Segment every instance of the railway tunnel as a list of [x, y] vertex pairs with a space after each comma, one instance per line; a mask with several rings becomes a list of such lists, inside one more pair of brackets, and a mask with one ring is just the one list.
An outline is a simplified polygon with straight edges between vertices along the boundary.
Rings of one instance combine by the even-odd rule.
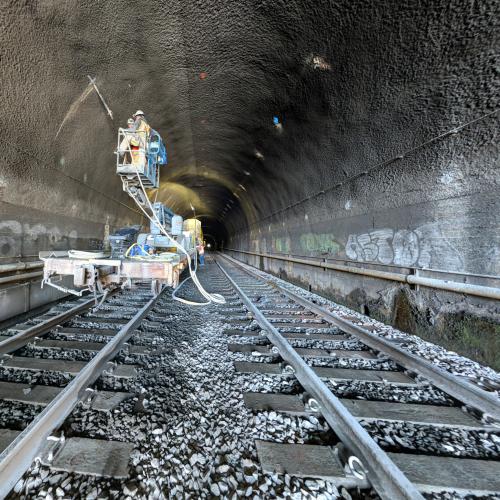
[[148, 222], [124, 191], [115, 170], [116, 131], [138, 109], [143, 109], [148, 121], [163, 137], [168, 154], [155, 198], [185, 218], [199, 218], [210, 249], [221, 253], [384, 324], [413, 335], [496, 370], [500, 369], [500, 206], [498, 125], [499, 121], [499, 5], [496, 0], [446, 1], [259, 0], [253, 1], [64, 1], [5, 1], [0, 10], [1, 109], [0, 230], [0, 320], [4, 326], [44, 310], [66, 295], [41, 285], [40, 251], [99, 250], [107, 247], [109, 237], [117, 228]]
[[[167, 2], [151, 2], [141, 7], [122, 2], [7, 2], [2, 11], [2, 91], [1, 258], [4, 263], [35, 260], [39, 249], [100, 248], [105, 235], [117, 227], [141, 221], [141, 215], [122, 191], [114, 170], [115, 131], [139, 106], [165, 138], [170, 164], [162, 171], [159, 197], [183, 216], [199, 214], [213, 243], [234, 256], [400, 328], [422, 336], [496, 367], [498, 356], [498, 300], [403, 282], [405, 275], [497, 288], [500, 269], [498, 219], [498, 99], [497, 2], [330, 2]], [[36, 286], [12, 288], [8, 297], [10, 312], [31, 308], [47, 300]], [[331, 263], [344, 271], [296, 263], [279, 257]], [[86, 77], [92, 75], [113, 115], [112, 120]], [[359, 273], [365, 270], [400, 274], [402, 282]]]

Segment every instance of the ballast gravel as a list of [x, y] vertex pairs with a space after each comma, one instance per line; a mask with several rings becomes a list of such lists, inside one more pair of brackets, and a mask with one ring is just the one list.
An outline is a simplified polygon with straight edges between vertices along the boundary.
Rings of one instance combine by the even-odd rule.
[[301, 288], [265, 272], [259, 270], [240, 262], [240, 264], [268, 281], [273, 282], [290, 291], [325, 308], [331, 312], [338, 314], [357, 318], [359, 325], [370, 325], [372, 333], [384, 338], [398, 340], [398, 345], [404, 349], [425, 359], [453, 374], [478, 379], [482, 377], [492, 380], [500, 386], [500, 374], [492, 369], [435, 344], [426, 341], [417, 336], [406, 333], [384, 324], [325, 298]]
[[[135, 395], [110, 412], [101, 412], [90, 409], [86, 403], [79, 404], [61, 429], [67, 438], [72, 436], [133, 442], [136, 446], [130, 461], [130, 478], [126, 481], [50, 471], [48, 467], [35, 463], [16, 486], [11, 498], [127, 498], [214, 498], [339, 498], [341, 493], [328, 481], [296, 478], [283, 474], [267, 474], [262, 472], [256, 453], [255, 438], [285, 443], [326, 442], [335, 443], [335, 438], [325, 423], [313, 416], [309, 418], [290, 417], [272, 412], [254, 414], [244, 406], [243, 391], [286, 392], [301, 389], [292, 377], [274, 377], [235, 373], [233, 366], [233, 353], [228, 352], [227, 345], [231, 338], [223, 333], [225, 321], [219, 316], [217, 306], [194, 308], [173, 301], [167, 292], [140, 328], [146, 337], [135, 336], [140, 344], [154, 347], [152, 356], [126, 356], [126, 361], [140, 366], [138, 377], [130, 380], [121, 380], [111, 377], [101, 377], [95, 388], [128, 391]], [[56, 356], [56, 350], [48, 350]]]
[[[274, 412], [251, 413], [243, 403], [243, 392], [255, 392], [299, 394], [304, 392], [292, 374], [277, 376], [234, 372], [233, 362], [239, 360], [264, 362], [279, 361], [275, 356], [228, 352], [227, 343], [266, 344], [265, 336], [243, 337], [224, 334], [225, 329], [259, 330], [254, 321], [243, 327], [233, 325], [234, 320], [250, 321], [239, 299], [230, 300], [226, 306], [191, 307], [174, 302], [167, 293], [149, 314], [130, 344], [152, 347], [152, 355], [130, 355], [122, 352], [116, 360], [140, 366], [138, 375], [135, 379], [99, 378], [96, 389], [128, 391], [135, 395], [110, 412], [95, 411], [85, 402], [78, 405], [60, 430], [67, 436], [134, 442], [135, 448], [129, 463], [129, 476], [127, 480], [99, 478], [64, 472], [54, 472], [37, 461], [17, 484], [10, 498], [88, 498], [160, 499], [165, 498], [289, 498], [342, 499], [378, 498], [373, 492], [339, 490], [329, 481], [296, 478], [285, 474], [265, 474], [259, 464], [255, 447], [255, 438], [285, 443], [309, 443], [334, 445], [338, 440], [321, 417], [292, 417]], [[384, 421], [361, 422], [385, 450], [426, 453], [447, 456], [498, 459], [500, 454], [499, 433], [452, 429], [447, 430], [446, 440], [430, 426]], [[337, 397], [447, 405], [456, 404], [446, 394], [425, 385], [408, 387], [378, 383], [324, 380]], [[388, 327], [266, 274], [265, 276], [336, 311], [340, 311], [375, 325], [377, 334], [406, 340], [402, 345], [450, 369], [456, 356], [438, 348], [437, 357], [432, 358], [433, 345]], [[105, 318], [129, 318], [138, 307], [133, 301], [114, 298], [104, 304], [95, 323], [75, 322], [75, 326], [89, 328], [110, 327]], [[385, 359], [306, 358], [309, 365], [384, 370], [398, 369], [393, 362]], [[16, 372], [0, 367], [0, 379], [65, 386], [72, 377], [40, 372]], [[22, 429], [36, 414], [33, 406], [2, 402], [0, 406], [0, 418], [7, 418], [13, 428]], [[289, 341], [296, 347], [361, 350], [366, 348], [356, 340], [326, 342], [308, 339]], [[88, 359], [88, 353], [29, 347], [23, 353], [28, 356], [80, 360]], [[261, 295], [258, 306], [277, 312], [294, 307]], [[338, 329], [309, 328], [306, 320], [301, 320], [296, 332], [339, 334]], [[479, 375], [482, 367], [469, 360], [464, 360], [465, 373]], [[461, 498], [455, 493], [424, 494], [429, 499]], [[189, 283], [183, 290], [187, 299], [202, 300]], [[203, 282], [209, 284], [213, 268], [210, 264], [200, 274]], [[107, 342], [109, 338], [89, 333], [87, 341]], [[118, 303], [129, 308], [116, 313], [112, 305]], [[50, 338], [66, 339], [53, 331]], [[140, 293], [141, 301], [149, 296]]]

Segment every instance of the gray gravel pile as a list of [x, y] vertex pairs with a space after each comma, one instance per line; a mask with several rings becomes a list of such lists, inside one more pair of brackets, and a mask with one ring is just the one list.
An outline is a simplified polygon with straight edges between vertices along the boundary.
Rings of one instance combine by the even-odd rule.
[[[354, 359], [327, 356], [323, 357], [305, 358], [306, 363], [310, 366], [315, 367], [324, 367], [362, 369], [368, 369], [384, 371], [395, 371], [399, 368], [391, 361], [363, 359]], [[262, 353], [255, 351], [253, 352], [235, 352], [233, 355], [233, 361], [241, 361], [265, 363], [275, 363], [280, 361], [280, 356], [270, 353]]]
[[17, 355], [41, 359], [68, 360], [73, 361], [81, 361], [88, 362], [94, 357], [96, 353], [91, 351], [86, 351], [78, 349], [62, 349], [38, 347], [32, 343], [27, 345], [16, 352]]
[[72, 335], [70, 334], [66, 334], [62, 335], [55, 330], [43, 337], [51, 340], [75, 340], [85, 342], [95, 342], [106, 343], [110, 341], [110, 337], [106, 335], [100, 335], [96, 333], [90, 333], [86, 334], [80, 333]]
[[479, 496], [467, 494], [461, 494], [444, 491], [443, 492], [429, 493], [424, 493], [423, 496], [428, 500], [458, 500], [456, 499], [465, 500], [499, 500], [500, 497], [497, 495], [483, 495]]
[[40, 411], [42, 409], [36, 406], [25, 404], [18, 402], [0, 401], [0, 420], [2, 427], [14, 430], [23, 430], [26, 425], [31, 422]]
[[[332, 350], [353, 350], [362, 351], [366, 350], [366, 346], [356, 340], [319, 340], [305, 338], [301, 339], [287, 339], [292, 346], [297, 348], [320, 348]], [[255, 344], [270, 343], [266, 335], [261, 335], [253, 337], [243, 337], [236, 335], [228, 335], [233, 342], [237, 340], [241, 343], [257, 343]], [[243, 328], [239, 325], [233, 325], [231, 322], [227, 321], [224, 325], [224, 330], [238, 330], [242, 332], [248, 331], [261, 332], [260, 328], [256, 330], [251, 330]]]
[[51, 385], [59, 387], [65, 387], [73, 378], [71, 374], [43, 371], [36, 371], [20, 370], [2, 367], [0, 365], [0, 380], [6, 382], [21, 383], [33, 385]]
[[0, 330], [0, 336], [5, 337], [10, 337], [15, 335], [19, 332], [12, 331], [14, 330], [6, 329], [4, 330]]
[[405, 422], [391, 422], [378, 420], [370, 422], [362, 421], [362, 424], [379, 445], [387, 451], [417, 452], [419, 453], [453, 457], [500, 460], [500, 431], [491, 432], [457, 428], [441, 429], [428, 425]]
[[324, 367], [362, 369], [385, 371], [397, 371], [398, 367], [393, 361], [380, 359], [353, 359], [338, 357], [320, 357], [316, 358], [306, 358], [306, 363], [311, 366], [316, 367]]
[[345, 398], [407, 403], [431, 404], [435, 405], [454, 406], [455, 402], [452, 398], [445, 393], [439, 390], [429, 386], [415, 386], [407, 387], [389, 383], [380, 383], [365, 381], [341, 381], [325, 380], [325, 383], [336, 396]]
[[338, 333], [338, 330], [333, 328], [321, 328], [307, 327], [300, 325], [296, 327], [289, 326], [285, 327], [280, 327], [278, 323], [274, 326], [281, 332], [297, 333], [310, 334], [314, 334], [318, 333], [323, 334], [329, 334], [334, 335]]
[[324, 340], [302, 339], [288, 339], [289, 343], [296, 348], [321, 348], [334, 350], [338, 349], [343, 350], [347, 350], [362, 351], [366, 350], [366, 346], [356, 340]]
[[256, 352], [251, 353], [247, 353], [235, 352], [232, 356], [233, 361], [242, 361], [258, 363], [277, 363], [281, 361], [280, 357], [273, 354], [267, 354]]
[[263, 374], [243, 374], [243, 373], [238, 376], [242, 385], [242, 392], [284, 393], [285, 394], [298, 394], [303, 392], [303, 389], [294, 377], [289, 375], [284, 374], [277, 376], [275, 375], [271, 376]]
[[244, 337], [237, 335], [227, 335], [226, 333], [226, 337], [230, 343], [248, 344], [255, 345], [263, 345], [270, 344], [265, 336], [253, 337]]

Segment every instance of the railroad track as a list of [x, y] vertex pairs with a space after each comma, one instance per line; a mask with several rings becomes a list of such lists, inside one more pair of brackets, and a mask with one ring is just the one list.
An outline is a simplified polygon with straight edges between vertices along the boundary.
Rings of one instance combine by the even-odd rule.
[[[0, 499], [6, 496], [36, 457], [47, 465], [89, 474], [102, 474], [114, 477], [126, 477], [129, 455], [135, 445], [131, 443], [75, 438], [66, 439], [57, 431], [79, 401], [84, 400], [96, 410], [110, 410], [133, 394], [111, 390], [95, 390], [90, 387], [102, 376], [117, 382], [135, 377], [137, 372], [135, 365], [123, 361], [127, 355], [148, 354], [147, 348], [135, 344], [134, 337], [140, 324], [154, 306], [161, 294], [152, 299], [149, 287], [138, 286], [131, 290], [114, 292], [97, 311], [93, 311], [94, 299], [85, 298], [57, 305], [41, 316], [10, 328], [0, 338], [0, 400], [4, 404], [20, 404], [29, 406], [31, 421], [20, 430], [19, 424], [8, 426], [9, 422], [4, 421], [0, 429]], [[115, 360], [120, 353], [121, 360]]]
[[[466, 495], [496, 497], [500, 492], [499, 430], [500, 404], [497, 393], [450, 373], [402, 348], [397, 341], [377, 335], [372, 322], [364, 322], [360, 316], [334, 313], [261, 276], [229, 257], [221, 255], [216, 258], [222, 273], [211, 284], [226, 296], [227, 303], [223, 311], [232, 327], [225, 333], [243, 340], [229, 345], [231, 351], [251, 356], [251, 361], [234, 361], [236, 371], [289, 377], [299, 382], [301, 390], [277, 394], [244, 393], [246, 406], [255, 411], [274, 411], [292, 415], [324, 417], [338, 440], [323, 445], [263, 442], [256, 442], [260, 462], [264, 472], [285, 472], [291, 475], [328, 479], [337, 485], [353, 488], [372, 487], [384, 499], [419, 499], [426, 495], [448, 492], [451, 498]], [[475, 444], [483, 451], [477, 452]]]

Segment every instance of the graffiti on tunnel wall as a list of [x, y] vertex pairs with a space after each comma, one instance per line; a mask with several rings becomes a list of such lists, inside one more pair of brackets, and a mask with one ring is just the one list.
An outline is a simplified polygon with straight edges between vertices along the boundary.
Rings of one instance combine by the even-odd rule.
[[291, 249], [291, 241], [289, 237], [280, 237], [282, 238], [277, 238], [272, 241], [273, 250], [280, 253], [290, 253]]
[[346, 256], [353, 260], [368, 262], [379, 262], [385, 264], [393, 264], [402, 266], [437, 267], [459, 269], [463, 268], [463, 259], [458, 251], [447, 238], [443, 235], [438, 223], [429, 223], [412, 230], [403, 229], [395, 230], [387, 228], [361, 234], [350, 234], [346, 246]]
[[335, 239], [334, 235], [330, 233], [320, 233], [316, 234], [312, 233], [305, 233], [300, 236], [300, 246], [303, 251], [308, 252], [316, 252], [327, 253], [331, 255], [337, 254], [340, 250], [341, 246]]
[[[342, 247], [335, 239], [334, 235], [330, 233], [319, 233], [317, 234], [309, 232], [300, 235], [299, 240], [300, 251], [308, 253], [327, 253], [330, 255], [335, 255], [340, 252]], [[289, 236], [272, 238], [272, 251], [279, 253], [290, 253], [293, 251], [292, 246], [292, 240]]]

